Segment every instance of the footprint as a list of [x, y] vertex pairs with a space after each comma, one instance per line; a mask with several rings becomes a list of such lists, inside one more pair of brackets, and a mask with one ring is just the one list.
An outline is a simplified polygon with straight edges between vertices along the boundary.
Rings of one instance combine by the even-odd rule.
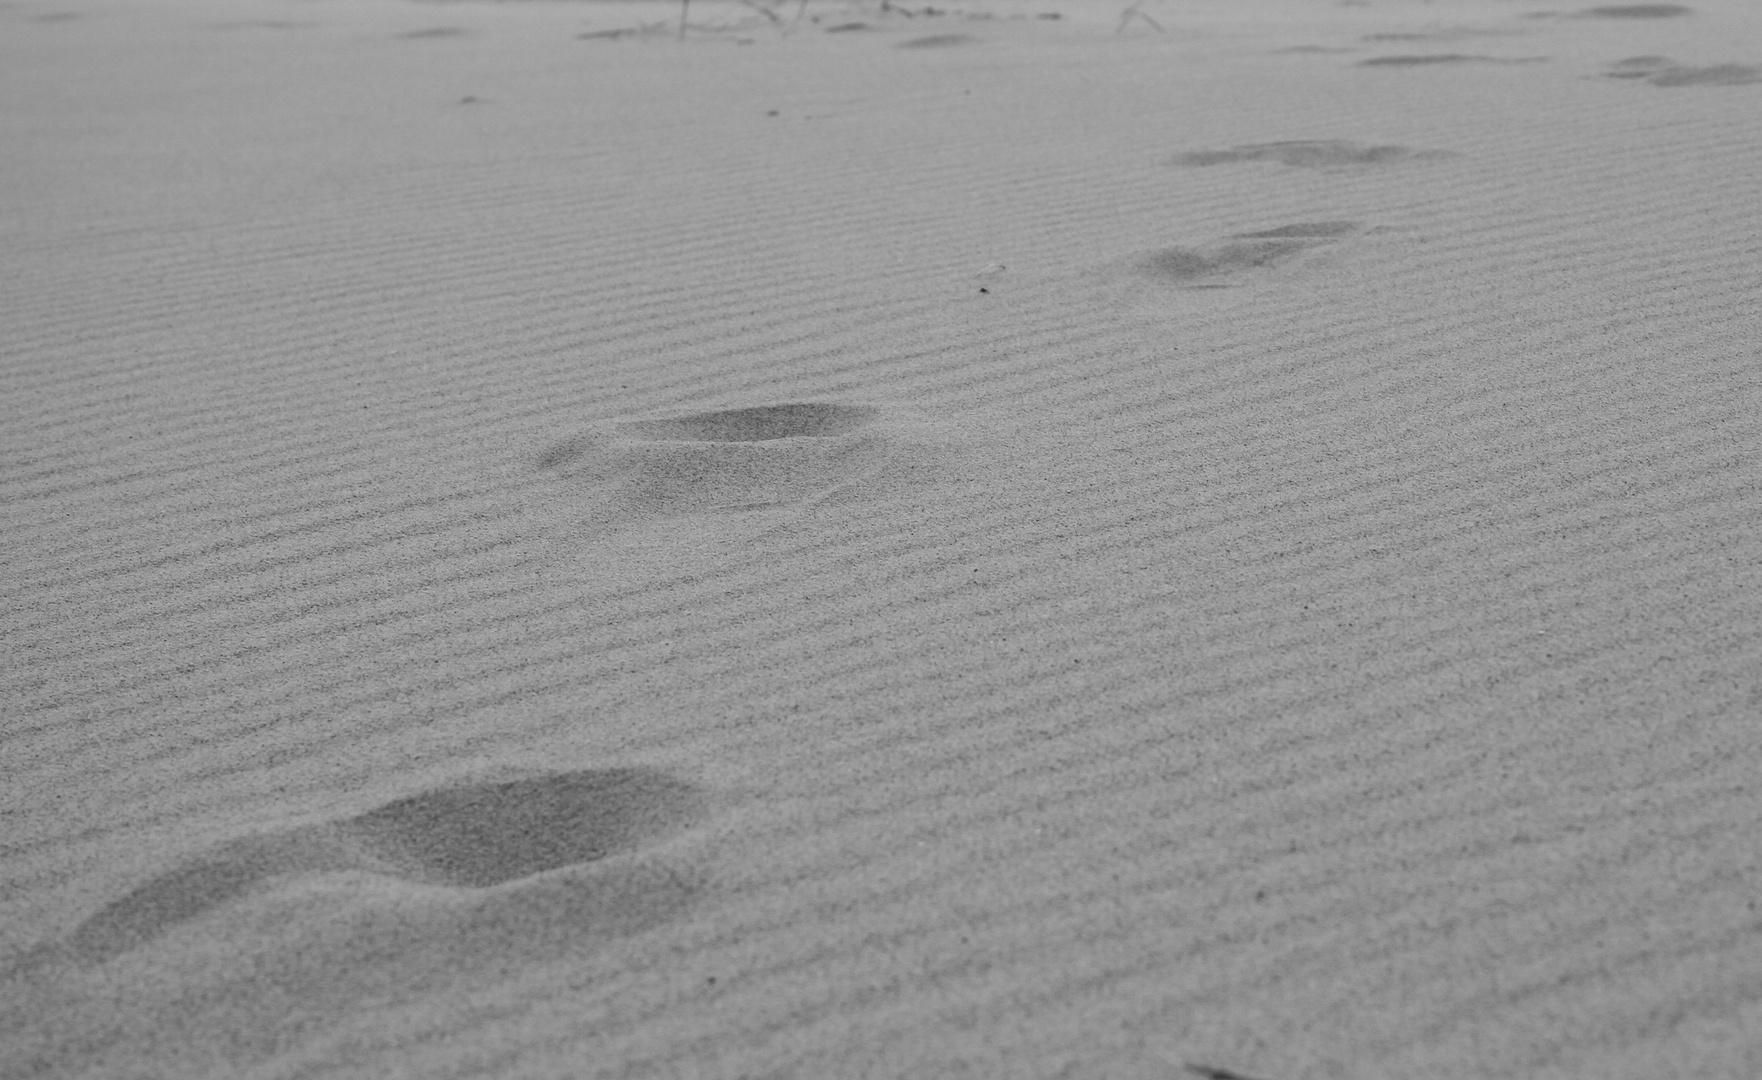
[[963, 45], [975, 42], [978, 39], [966, 34], [951, 33], [925, 36], [901, 42], [895, 47], [905, 49], [939, 48]]
[[1449, 63], [1476, 62], [1491, 61], [1491, 57], [1460, 54], [1422, 54], [1420, 55], [1394, 55], [1371, 58], [1359, 61], [1358, 66], [1418, 66]]
[[1369, 43], [1391, 43], [1402, 42], [1447, 41], [1478, 37], [1503, 37], [1520, 35], [1526, 31], [1503, 28], [1477, 27], [1449, 27], [1417, 32], [1392, 32], [1374, 33], [1361, 36], [1360, 40]]
[[1679, 65], [1662, 56], [1648, 55], [1628, 58], [1618, 62], [1604, 73], [1606, 77], [1624, 79], [1642, 79], [1652, 85], [1665, 88], [1704, 85], [1744, 85], [1762, 82], [1762, 66], [1731, 63], [1704, 67], [1691, 67]]
[[1704, 85], [1726, 86], [1754, 84], [1762, 81], [1762, 65], [1723, 64], [1706, 67], [1672, 67], [1651, 76], [1647, 81], [1652, 85], [1665, 88]]
[[1483, 55], [1453, 54], [1393, 55], [1366, 59], [1358, 62], [1357, 66], [1366, 67], [1394, 66], [1398, 67], [1464, 63], [1485, 63], [1508, 64], [1546, 62], [1547, 57], [1501, 58]]
[[1581, 17], [1622, 18], [1660, 18], [1692, 15], [1692, 9], [1679, 4], [1634, 4], [1632, 5], [1612, 5], [1593, 7], [1580, 12]]
[[1305, 245], [1295, 240], [1227, 244], [1207, 250], [1178, 247], [1165, 248], [1149, 254], [1140, 263], [1141, 273], [1151, 278], [1184, 285], [1216, 278], [1247, 269], [1271, 266], [1287, 260], [1304, 250]]
[[218, 30], [248, 30], [253, 29], [286, 30], [309, 29], [315, 27], [315, 23], [280, 20], [243, 20], [212, 24], [212, 28]]
[[1674, 66], [1667, 57], [1656, 55], [1646, 55], [1627, 58], [1617, 62], [1604, 74], [1610, 78], [1633, 79], [1649, 78], [1658, 73]]
[[[686, 517], [696, 518], [690, 531], [670, 530], [668, 545], [708, 543], [712, 533], [726, 542], [770, 530], [805, 510], [866, 491], [883, 490], [931, 471], [936, 457], [930, 448], [944, 440], [937, 428], [902, 411], [830, 402], [796, 402], [608, 424], [543, 451], [535, 462], [551, 481], [543, 511], [555, 520], [550, 541], [568, 546]], [[630, 534], [637, 547], [658, 551], [652, 528]]]
[[177, 927], [285, 879], [344, 873], [365, 873], [407, 883], [456, 890], [481, 890], [635, 851], [690, 824], [705, 800], [697, 789], [665, 773], [637, 768], [564, 773], [442, 789], [405, 798], [346, 820], [234, 840], [189, 863], [149, 881], [90, 917], [65, 941], [66, 951], [82, 965], [97, 965], [145, 945]]
[[713, 855], [710, 817], [730, 803], [662, 771], [635, 768], [518, 775], [424, 792], [347, 819], [239, 839], [152, 880], [93, 916], [71, 935], [0, 973], [6, 989], [0, 993], [0, 1073], [141, 1076], [243, 1075], [255, 1064], [316, 1040], [351, 1039], [370, 1008], [377, 1023], [405, 1008], [442, 1009], [548, 967], [581, 979], [619, 961], [615, 943], [683, 916], [708, 892]]
[[694, 414], [670, 419], [628, 422], [620, 425], [620, 429], [638, 438], [653, 440], [733, 443], [762, 442], [795, 437], [823, 438], [848, 434], [865, 426], [874, 420], [879, 411], [871, 407], [820, 403], [792, 403]]
[[439, 790], [405, 798], [342, 823], [337, 829], [380, 863], [407, 879], [458, 888], [486, 888], [634, 850], [687, 825], [703, 801], [695, 788], [665, 773], [640, 768], [578, 772]]
[[1291, 167], [1320, 168], [1391, 163], [1409, 158], [1450, 156], [1441, 152], [1416, 151], [1400, 145], [1366, 146], [1343, 140], [1299, 140], [1237, 146], [1226, 150], [1194, 151], [1178, 155], [1172, 163], [1179, 166], [1200, 167], [1247, 162], [1272, 161]]
[[1283, 263], [1312, 248], [1360, 232], [1360, 224], [1345, 220], [1295, 223], [1259, 231], [1234, 234], [1228, 243], [1206, 249], [1173, 247], [1157, 250], [1141, 258], [1135, 266], [1138, 275], [1151, 280], [1191, 288], [1228, 288], [1227, 277], [1242, 271], [1271, 267]]
[[1343, 237], [1359, 231], [1359, 223], [1346, 221], [1297, 223], [1257, 232], [1234, 234], [1236, 239], [1260, 240], [1269, 239], [1322, 239]]

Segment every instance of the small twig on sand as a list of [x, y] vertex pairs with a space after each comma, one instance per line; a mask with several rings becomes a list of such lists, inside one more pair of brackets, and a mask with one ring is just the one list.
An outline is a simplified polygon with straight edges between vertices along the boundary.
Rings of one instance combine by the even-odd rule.
[[1123, 33], [1134, 16], [1142, 19], [1154, 28], [1160, 33], [1165, 32], [1159, 23], [1141, 9], [1146, 0], [1134, 0], [1134, 2], [1127, 6], [1122, 13], [1120, 21], [1116, 29], [1116, 35]]
[[684, 41], [686, 30], [686, 23], [689, 0], [682, 0], [682, 4], [678, 40]]
[[778, 15], [773, 11], [754, 0], [740, 0], [743, 4], [757, 11], [772, 21], [773, 24], [782, 25], [782, 21]]

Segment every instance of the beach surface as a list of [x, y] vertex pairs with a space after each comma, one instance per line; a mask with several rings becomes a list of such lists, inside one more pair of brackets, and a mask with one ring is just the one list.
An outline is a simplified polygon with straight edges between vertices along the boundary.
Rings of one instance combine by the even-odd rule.
[[1297, 1080], [1756, 1078], [1762, 1055], [1762, 5], [1736, 0], [1601, 5], [1520, 0], [974, 0], [970, 4], [692, 3], [631, 2], [346, 0], [5, 0], [0, 35], [0, 1074], [11, 1077], [1084, 1077]]

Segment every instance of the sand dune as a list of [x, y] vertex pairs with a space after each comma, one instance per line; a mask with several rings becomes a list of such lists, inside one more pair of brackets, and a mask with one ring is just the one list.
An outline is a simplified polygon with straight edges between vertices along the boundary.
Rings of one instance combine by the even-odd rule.
[[0, 489], [8, 518], [0, 587], [0, 1074], [10, 1077], [468, 1076], [1751, 1077], [1762, 1074], [1762, 802], [1752, 775], [1762, 750], [1762, 200], [1762, 9], [1736, 0], [1666, 3], [991, 0], [959, 6], [692, 2], [682, 41], [676, 4], [365, 0], [15, 0], [1, 5]]

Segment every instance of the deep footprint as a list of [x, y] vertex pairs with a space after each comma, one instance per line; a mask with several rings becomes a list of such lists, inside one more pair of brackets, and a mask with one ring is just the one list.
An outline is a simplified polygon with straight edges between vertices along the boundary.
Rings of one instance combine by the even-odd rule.
[[641, 768], [586, 771], [444, 789], [411, 796], [344, 821], [235, 840], [184, 866], [153, 879], [91, 916], [65, 943], [80, 963], [97, 964], [142, 946], [175, 927], [252, 892], [269, 881], [290, 876], [362, 871], [426, 885], [482, 889], [632, 851], [686, 827], [701, 809], [704, 797], [696, 788], [664, 773]]

